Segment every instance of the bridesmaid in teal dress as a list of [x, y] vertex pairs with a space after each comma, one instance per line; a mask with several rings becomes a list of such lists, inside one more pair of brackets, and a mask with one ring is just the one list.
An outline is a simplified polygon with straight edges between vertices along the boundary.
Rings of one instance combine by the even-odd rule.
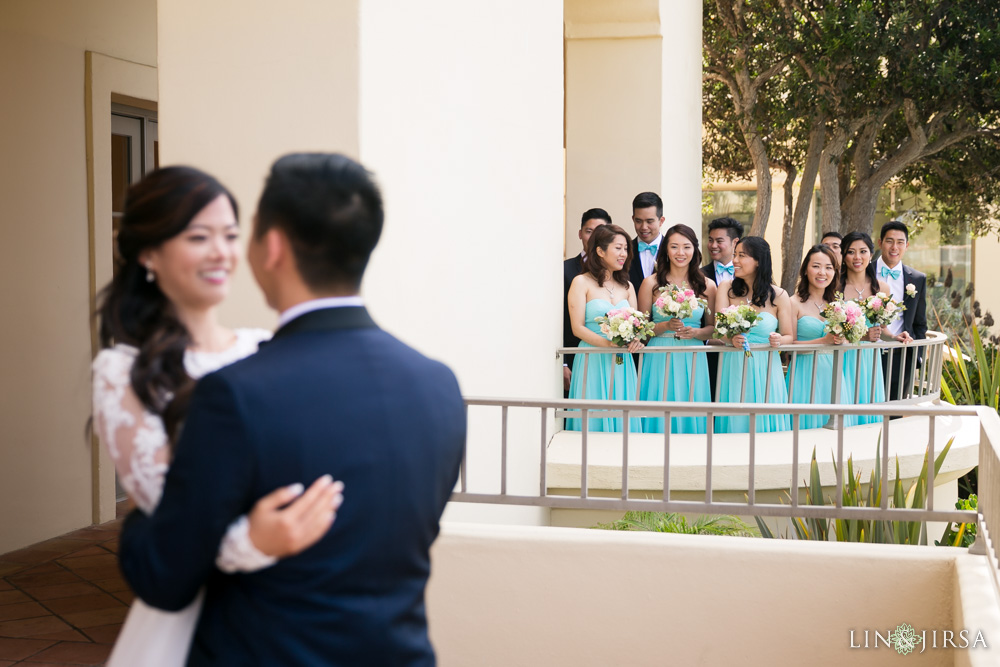
[[[769, 344], [772, 348], [793, 343], [791, 303], [787, 292], [773, 284], [772, 265], [769, 245], [763, 238], [750, 236], [741, 239], [735, 249], [734, 264], [734, 280], [725, 288], [717, 290], [716, 313], [732, 305], [748, 304], [761, 315], [756, 326], [746, 335], [741, 334], [722, 340], [738, 349], [743, 347], [744, 339], [751, 345]], [[786, 403], [788, 396], [779, 356], [776, 350], [771, 353], [764, 351], [753, 351], [748, 361], [746, 377], [743, 376], [745, 356], [739, 353], [724, 353], [719, 366], [718, 381], [720, 402], [765, 403]], [[755, 432], [771, 432], [791, 429], [791, 416], [787, 414], [760, 415], [755, 418]], [[745, 416], [726, 416], [715, 418], [715, 431], [721, 433], [745, 433], [749, 431], [749, 418]]]
[[[639, 310], [650, 313], [655, 325], [656, 336], [648, 341], [647, 347], [692, 347], [703, 349], [705, 340], [712, 336], [713, 326], [702, 326], [705, 308], [697, 308], [691, 316], [682, 320], [663, 317], [653, 306], [661, 288], [672, 284], [689, 288], [710, 304], [715, 303], [716, 285], [701, 272], [701, 256], [697, 236], [688, 225], [678, 224], [667, 230], [658, 252], [655, 272], [644, 280], [640, 287], [638, 298]], [[711, 397], [706, 354], [642, 354], [639, 400], [709, 402]], [[671, 417], [671, 433], [706, 433], [706, 417]], [[663, 417], [643, 417], [642, 428], [644, 433], [663, 433], [664, 421]], [[696, 367], [692, 377], [692, 361]], [[709, 307], [709, 321], [713, 321]]]
[[[793, 318], [796, 323], [796, 343], [812, 345], [841, 345], [844, 338], [825, 331], [825, 319], [822, 315], [823, 308], [830, 302], [836, 299], [836, 291], [839, 284], [839, 259], [828, 245], [815, 245], [807, 253], [801, 266], [797, 293], [791, 297]], [[830, 403], [833, 384], [833, 353], [802, 352], [796, 356], [793, 376], [791, 363], [787, 383], [790, 403]], [[799, 417], [800, 429], [822, 428], [829, 420], [829, 415], [803, 415]], [[848, 394], [842, 381], [837, 402], [841, 404], [849, 404]]]
[[[614, 309], [637, 306], [636, 294], [628, 278], [629, 263], [633, 258], [628, 235], [617, 225], [608, 224], [597, 227], [590, 237], [583, 273], [576, 277], [571, 284], [567, 299], [573, 333], [580, 339], [579, 347], [615, 347], [602, 333], [595, 319]], [[615, 354], [577, 354], [574, 358], [569, 395], [569, 399], [604, 400], [635, 400], [637, 379], [635, 366], [631, 354], [644, 348], [641, 341], [634, 341], [626, 348], [622, 348], [621, 364], [615, 364]], [[624, 420], [614, 417], [589, 417], [588, 431], [621, 432]], [[582, 430], [581, 418], [568, 418], [565, 425], [566, 430]], [[641, 433], [640, 418], [630, 418], [629, 432]], [[588, 370], [584, 387], [584, 365]], [[611, 377], [615, 380], [611, 389]]]
[[[886, 283], [878, 279], [872, 254], [874, 245], [869, 235], [863, 232], [851, 232], [845, 236], [842, 242], [842, 271], [840, 287], [845, 299], [860, 301], [880, 291], [889, 294], [891, 290]], [[868, 349], [845, 351], [843, 365], [843, 381], [851, 404], [864, 404], [885, 402], [885, 386], [882, 366], [879, 351]], [[880, 327], [869, 327], [867, 343], [883, 340], [903, 342], [903, 336], [895, 337]], [[883, 417], [876, 415], [866, 416], [850, 416], [845, 419], [845, 425], [880, 423]], [[872, 392], [873, 373], [875, 386]], [[858, 360], [860, 355], [860, 368]]]

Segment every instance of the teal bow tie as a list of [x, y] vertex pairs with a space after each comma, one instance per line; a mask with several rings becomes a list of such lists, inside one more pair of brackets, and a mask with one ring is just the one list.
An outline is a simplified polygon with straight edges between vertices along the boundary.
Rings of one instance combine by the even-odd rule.
[[716, 263], [716, 271], [721, 274], [727, 273], [734, 276], [734, 266], [731, 264], [727, 266], [724, 266], [720, 263]]
[[646, 244], [645, 242], [639, 241], [638, 247], [640, 253], [648, 250], [655, 255], [657, 251], [658, 247], [658, 243], [650, 244]]
[[897, 280], [900, 276], [901, 271], [899, 269], [895, 270], [890, 270], [887, 266], [883, 266], [880, 273], [880, 277], [890, 277], [894, 280]]

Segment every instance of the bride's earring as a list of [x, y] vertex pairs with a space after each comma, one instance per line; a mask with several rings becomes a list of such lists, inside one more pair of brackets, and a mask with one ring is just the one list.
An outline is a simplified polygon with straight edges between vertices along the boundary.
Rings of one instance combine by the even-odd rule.
[[151, 262], [145, 265], [146, 271], [146, 281], [151, 283], [155, 281], [156, 277], [153, 271]]

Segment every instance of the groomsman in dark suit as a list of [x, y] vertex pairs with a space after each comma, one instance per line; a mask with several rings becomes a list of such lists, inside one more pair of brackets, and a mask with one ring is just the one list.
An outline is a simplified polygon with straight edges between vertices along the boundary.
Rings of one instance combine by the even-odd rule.
[[[706, 277], [721, 287], [722, 282], [731, 281], [733, 277], [733, 257], [736, 242], [743, 236], [743, 225], [738, 221], [728, 216], [710, 221], [708, 228], [708, 236], [706, 244], [710, 261], [700, 269]], [[714, 400], [715, 394], [719, 354], [707, 354], [711, 391]], [[709, 315], [706, 311], [703, 321], [703, 326], [709, 325]], [[719, 344], [715, 339], [710, 339], [709, 344]]]
[[736, 242], [742, 237], [744, 229], [740, 222], [730, 217], [716, 219], [710, 222], [708, 228], [708, 237], [706, 241], [707, 253], [711, 261], [701, 268], [702, 272], [718, 286], [724, 281], [733, 279], [733, 257]]
[[[593, 208], [584, 212], [578, 234], [584, 248], [579, 254], [564, 261], [564, 306], [563, 347], [576, 347], [579, 343], [579, 339], [573, 334], [568, 309], [568, 293], [573, 279], [584, 270], [583, 265], [590, 236], [595, 228], [604, 224], [611, 224], [611, 217], [603, 208]], [[568, 396], [574, 355], [565, 355], [563, 367], [564, 379], [564, 394]]]
[[838, 232], [833, 231], [823, 234], [820, 243], [829, 246], [834, 252], [835, 256], [839, 259], [842, 255], [841, 248], [843, 235]]
[[[883, 225], [880, 232], [880, 254], [876, 266], [876, 274], [889, 286], [893, 299], [902, 302], [906, 309], [901, 316], [888, 326], [889, 332], [895, 336], [903, 336], [903, 340], [922, 339], [926, 338], [927, 325], [926, 318], [926, 278], [925, 274], [903, 264], [902, 260], [908, 245], [908, 228], [901, 221], [891, 221]], [[915, 349], [905, 349], [902, 354], [898, 351], [892, 355], [892, 370], [888, 368], [889, 354], [883, 354], [882, 359], [885, 372], [890, 374], [890, 385], [889, 400], [912, 397], [913, 391], [913, 378], [911, 368], [913, 357], [917, 353], [917, 367], [922, 359]]]
[[[286, 155], [273, 165], [258, 206], [248, 250], [249, 263], [270, 307], [280, 312], [279, 327], [271, 341], [254, 355], [202, 378], [195, 389], [157, 511], [149, 516], [135, 510], [126, 520], [120, 538], [120, 568], [136, 594], [154, 607], [179, 611], [205, 593], [187, 665], [435, 665], [435, 656], [428, 632], [424, 593], [431, 568], [429, 551], [439, 532], [439, 519], [456, 483], [465, 443], [465, 409], [455, 376], [441, 363], [430, 360], [377, 327], [358, 295], [363, 273], [383, 227], [382, 195], [363, 166], [339, 154]], [[326, 474], [344, 481], [347, 495], [330, 532], [308, 550], [253, 573], [224, 574], [214, 564], [226, 528], [270, 490], [301, 480], [307, 482]]]
[[633, 219], [636, 236], [632, 241], [633, 260], [629, 270], [629, 278], [637, 295], [642, 281], [655, 271], [655, 262], [658, 249], [662, 241], [661, 228], [664, 221], [662, 199], [656, 194], [652, 192], [644, 192], [637, 195], [632, 201]]

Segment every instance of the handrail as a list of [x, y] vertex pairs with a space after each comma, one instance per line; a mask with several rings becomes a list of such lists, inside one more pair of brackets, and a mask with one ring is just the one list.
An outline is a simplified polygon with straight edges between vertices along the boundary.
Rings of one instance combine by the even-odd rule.
[[[941, 389], [941, 375], [948, 336], [940, 332], [928, 331], [927, 337], [904, 344], [894, 341], [885, 341], [835, 345], [821, 344], [794, 344], [775, 346], [757, 344], [748, 346], [753, 353], [768, 353], [768, 376], [767, 389], [769, 393], [771, 362], [775, 353], [789, 355], [788, 370], [789, 384], [794, 383], [797, 361], [803, 355], [816, 359], [818, 354], [833, 354], [833, 383], [830, 389], [830, 402], [839, 403], [845, 353], [857, 350], [862, 351], [880, 350], [882, 354], [887, 354], [887, 372], [883, 373], [884, 395], [887, 400], [877, 402], [894, 404], [939, 399]], [[672, 355], [692, 354], [690, 373], [693, 379], [697, 379], [696, 355], [743, 353], [742, 349], [719, 345], [663, 346], [646, 347], [638, 352], [639, 364], [636, 374], [636, 395], [638, 395], [643, 373], [643, 361], [647, 355], [667, 355], [668, 364]], [[620, 347], [564, 347], [556, 349], [556, 356], [579, 355], [628, 354]], [[892, 398], [892, 379], [898, 363], [904, 363], [908, 361], [909, 367], [902, 375], [910, 378], [913, 388], [905, 388], [902, 381], [898, 383], [896, 398]], [[880, 364], [872, 363], [869, 395], [874, 395], [879, 373], [883, 372]], [[815, 376], [818, 364], [812, 363], [811, 398], [815, 399]], [[586, 399], [587, 379], [590, 363], [584, 363], [582, 382]], [[609, 379], [608, 396], [614, 395], [615, 374], [611, 373]], [[853, 402], [859, 401], [862, 382], [856, 381]], [[855, 378], [861, 371], [861, 354], [856, 357]], [[721, 386], [717, 382], [713, 399], [719, 402]], [[688, 401], [694, 398], [695, 381], [691, 381]], [[905, 355], [908, 349], [920, 350], [916, 353]], [[748, 361], [743, 363], [743, 373], [745, 377]], [[923, 360], [918, 369], [917, 362], [922, 355]]]
[[995, 589], [1000, 595], [1000, 548], [995, 533], [1000, 522], [1000, 416], [995, 409], [985, 406], [977, 407], [979, 413], [981, 428], [979, 456], [978, 489], [978, 506], [979, 522], [976, 541], [969, 552], [987, 555], [990, 561], [990, 569]]
[[[681, 403], [642, 401], [600, 401], [576, 399], [523, 399], [466, 397], [467, 408], [488, 407], [501, 409], [500, 493], [470, 492], [466, 471], [467, 461], [463, 460], [459, 489], [453, 494], [452, 501], [509, 505], [527, 505], [553, 508], [655, 511], [709, 514], [720, 513], [750, 516], [907, 521], [942, 521], [974, 523], [978, 520], [977, 512], [934, 508], [933, 471], [928, 477], [927, 507], [918, 509], [888, 507], [888, 493], [883, 491], [881, 507], [844, 507], [839, 492], [834, 506], [804, 506], [797, 500], [800, 485], [798, 451], [800, 434], [799, 417], [804, 414], [830, 414], [837, 417], [852, 415], [876, 415], [882, 417], [882, 444], [880, 455], [882, 489], [888, 489], [890, 456], [889, 436], [892, 425], [890, 417], [928, 417], [928, 459], [935, 460], [935, 420], [939, 417], [980, 417], [980, 412], [973, 406], [907, 405], [878, 404], [873, 405], [720, 403]], [[680, 413], [705, 415], [711, 425], [713, 416], [735, 414], [749, 415], [750, 432], [746, 434], [751, 462], [746, 503], [714, 501], [712, 495], [712, 452], [716, 434], [710, 425], [706, 434], [705, 501], [675, 500], [670, 499], [670, 428], [664, 433], [663, 500], [630, 498], [628, 494], [628, 418], [638, 416], [661, 416], [667, 421]], [[793, 413], [790, 505], [756, 502], [753, 463], [756, 443], [755, 417], [760, 414], [776, 414]], [[622, 498], [592, 497], [588, 489], [588, 416], [589, 411], [602, 411], [602, 415], [621, 415], [625, 425], [623, 432], [615, 434], [622, 438]], [[510, 408], [528, 408], [540, 412], [540, 480], [537, 494], [515, 494], [508, 492], [508, 427]], [[571, 414], [581, 415], [580, 497], [549, 494], [547, 481], [548, 420], [552, 418]], [[835, 460], [837, 488], [843, 484], [846, 461], [844, 455], [844, 421], [836, 418], [838, 447]], [[995, 503], [1000, 501], [1000, 494], [987, 494]], [[993, 469], [1000, 475], [999, 456]], [[999, 506], [988, 511], [1000, 514]]]

